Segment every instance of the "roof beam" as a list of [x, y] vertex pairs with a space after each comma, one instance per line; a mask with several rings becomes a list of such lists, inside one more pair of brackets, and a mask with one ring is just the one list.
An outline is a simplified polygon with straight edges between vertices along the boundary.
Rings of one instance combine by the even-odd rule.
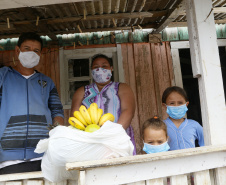
[[92, 1], [99, 1], [97, 0], [47, 0], [49, 1], [43, 0], [27, 0], [13, 1], [5, 0], [1, 0], [0, 3], [0, 9], [9, 9], [16, 8], [27, 7], [31, 7], [47, 5], [55, 4], [70, 3], [75, 2]]
[[[107, 14], [96, 15], [92, 15], [86, 16], [86, 21], [96, 20], [105, 19], [110, 19], [114, 18], [117, 19], [130, 18], [135, 19], [133, 18], [148, 17], [159, 17], [167, 15], [168, 11], [164, 11], [166, 10], [162, 11], [144, 12], [125, 13]], [[64, 18], [43, 19], [40, 19], [39, 22], [43, 22], [41, 21], [47, 22], [47, 24], [52, 24], [69, 22], [73, 22], [81, 20], [81, 17], [66, 17]], [[28, 21], [15, 21], [10, 23], [13, 23], [15, 25], [31, 24], [35, 24], [36, 20], [32, 20]]]
[[[168, 27], [187, 27], [187, 25], [188, 27], [187, 22], [172, 22], [170, 23], [169, 23]], [[226, 24], [226, 19], [222, 19], [220, 20], [215, 20], [215, 24]]]
[[[92, 32], [103, 31], [107, 31], [124, 30], [131, 30], [131, 29], [130, 25], [128, 28], [128, 26], [126, 27], [113, 27], [105, 28], [89, 29], [85, 29], [81, 30], [85, 33], [86, 32]], [[55, 35], [62, 34], [79, 33], [78, 31], [74, 30], [70, 30], [68, 31], [56, 31], [51, 33]], [[21, 35], [19, 34], [12, 34], [8, 35], [4, 34], [6, 35], [0, 35], [0, 39], [15, 38], [19, 37]], [[155, 28], [156, 26], [156, 24], [150, 24], [146, 26], [142, 26], [142, 28]], [[36, 33], [42, 36], [48, 35], [50, 33], [44, 32], [38, 32]], [[134, 26], [135, 29], [141, 29], [137, 26]]]
[[180, 15], [184, 13], [186, 8], [186, 0], [180, 0], [182, 1], [178, 1], [178, 6], [167, 15], [169, 16], [166, 16], [156, 29], [156, 30], [151, 33], [159, 33], [164, 29], [172, 22], [179, 16], [177, 15]]

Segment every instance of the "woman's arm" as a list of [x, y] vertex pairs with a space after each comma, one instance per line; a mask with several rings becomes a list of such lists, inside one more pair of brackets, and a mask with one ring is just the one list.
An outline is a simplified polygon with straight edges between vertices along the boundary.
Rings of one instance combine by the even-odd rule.
[[118, 123], [119, 123], [124, 127], [122, 128], [126, 129], [130, 126], [132, 118], [134, 117], [135, 107], [135, 100], [134, 95], [131, 89], [127, 84], [122, 83], [121, 82], [119, 86], [119, 90], [118, 94], [121, 102], [121, 114], [119, 118]]
[[74, 111], [78, 111], [81, 105], [84, 98], [84, 92], [85, 94], [84, 87], [85, 86], [81, 87], [78, 89], [76, 91], [73, 96], [72, 100], [71, 111], [70, 116], [73, 116]]

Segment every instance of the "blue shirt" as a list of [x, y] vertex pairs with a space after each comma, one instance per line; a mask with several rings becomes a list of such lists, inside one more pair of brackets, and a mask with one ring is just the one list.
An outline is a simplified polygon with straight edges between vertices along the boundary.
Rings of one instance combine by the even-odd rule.
[[201, 125], [197, 122], [193, 120], [185, 118], [184, 122], [177, 128], [174, 123], [170, 120], [170, 117], [163, 121], [166, 123], [167, 127], [167, 132], [169, 137], [168, 141], [169, 147], [170, 145], [170, 150], [174, 150], [190, 148], [195, 148], [195, 140], [198, 140], [198, 142], [200, 146], [204, 146], [204, 142], [203, 129]]
[[7, 67], [0, 68], [0, 162], [12, 160], [27, 160], [44, 155], [42, 154], [33, 153], [36, 146], [40, 139], [44, 139], [48, 137], [48, 130], [47, 128], [48, 124], [52, 124], [52, 119], [58, 116], [63, 117], [63, 108], [61, 103], [55, 86], [52, 80], [48, 77], [41, 73], [37, 72], [34, 75], [27, 79], [22, 76], [18, 71]]

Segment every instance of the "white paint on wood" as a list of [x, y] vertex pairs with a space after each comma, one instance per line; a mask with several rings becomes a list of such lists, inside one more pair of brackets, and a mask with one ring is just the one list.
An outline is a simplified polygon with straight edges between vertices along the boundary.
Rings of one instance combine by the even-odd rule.
[[141, 181], [137, 182], [129, 183], [126, 185], [146, 185], [145, 182], [146, 181]]
[[24, 173], [18, 173], [12, 174], [0, 175], [0, 182], [12, 181], [14, 180], [29, 179], [43, 178], [42, 172], [28, 172]]
[[124, 84], [125, 80], [124, 75], [124, 71], [122, 57], [121, 44], [117, 44], [117, 49], [118, 63], [118, 70], [119, 78], [119, 82], [123, 82]]
[[217, 183], [215, 184], [220, 185], [226, 185], [226, 167], [220, 167], [222, 168], [218, 168], [215, 170], [216, 176], [216, 181]]
[[7, 182], [3, 185], [23, 185], [22, 181], [18, 182], [20, 181], [14, 181], [12, 182]]
[[[213, 14], [212, 9], [212, 0], [188, 0], [188, 3], [194, 11], [194, 16], [187, 15], [187, 17], [194, 18], [194, 25], [188, 25], [194, 27], [195, 27], [196, 32], [195, 36], [197, 37], [198, 45], [198, 52], [200, 64], [200, 71], [201, 77], [198, 78], [199, 86], [199, 90], [201, 103], [202, 121], [203, 121], [205, 145], [213, 145], [226, 143], [226, 140], [221, 139], [225, 137], [226, 127], [225, 121], [226, 119], [226, 113], [224, 92], [221, 68], [218, 50], [216, 33]], [[191, 48], [191, 55], [195, 53], [194, 49]], [[193, 37], [193, 32], [190, 33]]]
[[185, 173], [184, 175], [180, 175], [172, 176], [170, 178], [170, 185], [188, 185], [187, 175]]
[[174, 77], [175, 81], [175, 85], [183, 88], [182, 75], [181, 70], [180, 59], [179, 54], [179, 50], [177, 49], [171, 49], [171, 52], [173, 64]]
[[[184, 156], [180, 158], [180, 155], [172, 155], [175, 157], [167, 158], [167, 155], [169, 155], [175, 151], [163, 152], [162, 151], [161, 156], [154, 154], [146, 154], [147, 158], [146, 158], [137, 163], [131, 159], [129, 164], [127, 157], [121, 158], [121, 163], [118, 163], [118, 165], [115, 163], [111, 165], [111, 160], [104, 160], [106, 162], [98, 165], [93, 165], [93, 168], [86, 168], [82, 167], [86, 172], [86, 185], [95, 185], [106, 184], [110, 185], [117, 184], [124, 184], [129, 183], [136, 182], [149, 179], [167, 177], [167, 176], [180, 175], [203, 170], [226, 166], [226, 162], [225, 160], [226, 156], [226, 152], [213, 152], [207, 153], [200, 155], [195, 155], [195, 154], [185, 157], [189, 149], [185, 150], [180, 150]], [[144, 157], [143, 156], [136, 156], [132, 156], [135, 158]], [[210, 147], [200, 147], [204, 149]], [[160, 160], [157, 160], [158, 156]], [[90, 161], [90, 163], [94, 161]], [[114, 160], [118, 159], [111, 159]]]
[[196, 19], [194, 18], [195, 16], [195, 11], [192, 4], [193, 1], [189, 2], [191, 3], [187, 3], [186, 9], [188, 26], [189, 38], [190, 48], [192, 52], [191, 56], [191, 60], [192, 66], [193, 77], [196, 78], [200, 77], [201, 73], [200, 68], [200, 59], [201, 59], [199, 54], [199, 50], [198, 48], [200, 47], [198, 37], [198, 33]]
[[79, 185], [86, 185], [86, 171], [82, 171], [84, 170], [80, 171], [79, 175], [78, 184]]
[[13, 8], [30, 7], [39, 6], [55, 4], [70, 3], [74, 2], [89, 1], [97, 1], [95, 0], [47, 0], [49, 1], [43, 0], [27, 0], [13, 1], [5, 0], [1, 0], [0, 3], [0, 9], [9, 9]]
[[195, 185], [211, 185], [210, 174], [209, 175], [209, 170], [204, 170], [206, 171], [195, 172], [194, 175], [194, 179]]
[[[164, 178], [160, 178], [156, 179], [146, 180], [146, 185], [164, 185]], [[166, 179], [166, 178], [165, 177], [165, 179]]]
[[[189, 41], [177, 41], [175, 42], [170, 42], [171, 48], [172, 49], [189, 49], [190, 47]], [[218, 39], [217, 42], [218, 47], [226, 46], [226, 39]]]
[[23, 185], [43, 185], [44, 181], [43, 183], [43, 180], [25, 180], [24, 182], [23, 180]]

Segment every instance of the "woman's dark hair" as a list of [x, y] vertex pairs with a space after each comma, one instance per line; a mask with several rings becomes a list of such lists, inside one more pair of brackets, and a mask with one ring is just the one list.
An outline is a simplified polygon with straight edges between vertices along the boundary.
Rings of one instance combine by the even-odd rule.
[[174, 86], [166, 88], [164, 92], [163, 91], [162, 99], [162, 103], [166, 103], [166, 100], [168, 97], [172, 92], [176, 92], [182, 96], [182, 98], [183, 96], [185, 100], [187, 103], [188, 99], [186, 92], [183, 88], [177, 86]]
[[18, 41], [17, 46], [20, 47], [22, 43], [28, 40], [37, 41], [41, 44], [41, 49], [43, 48], [43, 44], [42, 40], [39, 35], [33, 32], [24, 32], [26, 33], [22, 33], [20, 36]]
[[93, 65], [93, 61], [97, 59], [98, 58], [103, 58], [107, 60], [111, 67], [112, 66], [113, 66], [112, 60], [108, 57], [105, 55], [101, 54], [97, 54], [92, 57], [91, 66]]
[[142, 127], [142, 137], [144, 140], [144, 130], [147, 128], [152, 128], [156, 130], [164, 130], [166, 134], [166, 137], [168, 137], [167, 131], [167, 127], [165, 123], [157, 116], [153, 116], [155, 117], [149, 119], [145, 121]]

